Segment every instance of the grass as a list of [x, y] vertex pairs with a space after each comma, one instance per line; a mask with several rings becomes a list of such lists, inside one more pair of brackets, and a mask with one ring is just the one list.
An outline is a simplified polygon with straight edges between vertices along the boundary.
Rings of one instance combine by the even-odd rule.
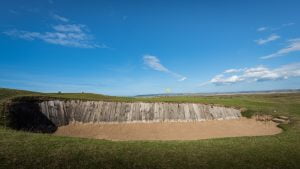
[[90, 94], [48, 94], [34, 93], [23, 91], [5, 91], [8, 89], [2, 89], [0, 93], [6, 93], [0, 95], [1, 102], [21, 96], [44, 99], [48, 98], [94, 100], [118, 101], [175, 102], [192, 102], [210, 104], [217, 104], [242, 108], [246, 108], [245, 114], [249, 116], [255, 114], [268, 114], [276, 116], [283, 115], [289, 116], [292, 120], [292, 124], [280, 125], [285, 130], [281, 134], [270, 136], [250, 137], [228, 138], [193, 141], [131, 141], [115, 142], [104, 140], [87, 139], [53, 136], [46, 134], [37, 134], [7, 129], [0, 127], [0, 168], [121, 168], [128, 168], [132, 169], [139, 168], [214, 168], [218, 169], [223, 168], [241, 168], [245, 169], [250, 168], [276, 168], [280, 169], [299, 168], [300, 164], [300, 93], [290, 94], [244, 95], [226, 96], [190, 97], [170, 97], [148, 98], [132, 98], [118, 97]]

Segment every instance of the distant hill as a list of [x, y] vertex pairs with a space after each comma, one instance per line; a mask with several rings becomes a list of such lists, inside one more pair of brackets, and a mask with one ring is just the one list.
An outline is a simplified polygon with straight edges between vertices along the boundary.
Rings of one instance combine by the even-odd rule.
[[264, 94], [281, 93], [296, 93], [300, 92], [300, 89], [283, 89], [279, 90], [271, 90], [253, 91], [247, 91], [229, 92], [220, 92], [202, 93], [169, 93], [153, 94], [137, 95], [134, 97], [153, 97], [170, 96], [205, 96], [222, 95], [229, 95], [246, 94]]

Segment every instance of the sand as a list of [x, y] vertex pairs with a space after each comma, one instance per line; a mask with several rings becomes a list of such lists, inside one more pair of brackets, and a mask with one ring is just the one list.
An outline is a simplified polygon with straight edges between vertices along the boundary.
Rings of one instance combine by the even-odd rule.
[[280, 133], [281, 129], [277, 127], [277, 123], [270, 121], [258, 121], [254, 119], [241, 118], [237, 120], [217, 120], [198, 122], [164, 122], [142, 123], [124, 123], [106, 124], [94, 124], [84, 123], [86, 124], [73, 123], [66, 126], [59, 127], [57, 131], [53, 135], [66, 136], [101, 139], [114, 140], [162, 140], [194, 140], [215, 138], [230, 137], [253, 136], [272, 135]]

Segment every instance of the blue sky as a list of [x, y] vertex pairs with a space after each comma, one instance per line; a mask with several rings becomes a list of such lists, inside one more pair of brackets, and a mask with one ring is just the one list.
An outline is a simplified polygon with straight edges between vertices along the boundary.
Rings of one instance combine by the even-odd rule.
[[248, 1], [163, 1], [156, 0], [100, 1], [93, 0], [85, 1], [61, 0], [13, 0], [0, 2], [0, 49], [0, 87], [15, 88], [46, 92], [89, 92], [113, 95], [131, 95], [173, 92], [220, 92], [281, 89], [295, 89], [300, 87], [300, 0]]

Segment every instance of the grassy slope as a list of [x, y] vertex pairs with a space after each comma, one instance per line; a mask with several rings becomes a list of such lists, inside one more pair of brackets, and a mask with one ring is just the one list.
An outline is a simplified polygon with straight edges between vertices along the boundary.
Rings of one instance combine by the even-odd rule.
[[12, 98], [17, 96], [30, 95], [39, 94], [34, 92], [29, 91], [19, 90], [10, 89], [0, 88], [0, 126], [5, 124], [5, 115], [3, 109], [4, 108], [3, 104], [8, 100]]
[[[285, 131], [279, 135], [258, 137], [248, 137], [215, 139], [195, 141], [142, 141], [115, 142], [100, 140], [72, 138], [53, 136], [45, 134], [36, 134], [23, 132], [0, 128], [0, 168], [111, 168], [208, 168], [298, 168], [300, 165], [300, 94], [247, 95], [239, 96], [188, 97], [171, 97], [139, 99], [110, 97], [100, 95], [82, 94], [41, 94], [44, 96], [59, 97], [72, 99], [75, 98], [91, 100], [126, 101], [156, 101], [179, 102], [195, 102], [219, 104], [237, 107], [245, 107], [249, 110], [248, 113], [256, 113], [278, 115], [286, 115], [292, 118], [292, 124], [280, 125]], [[9, 96], [3, 97], [0, 94], [0, 99], [7, 99]], [[27, 95], [42, 95], [40, 94], [24, 93]]]

